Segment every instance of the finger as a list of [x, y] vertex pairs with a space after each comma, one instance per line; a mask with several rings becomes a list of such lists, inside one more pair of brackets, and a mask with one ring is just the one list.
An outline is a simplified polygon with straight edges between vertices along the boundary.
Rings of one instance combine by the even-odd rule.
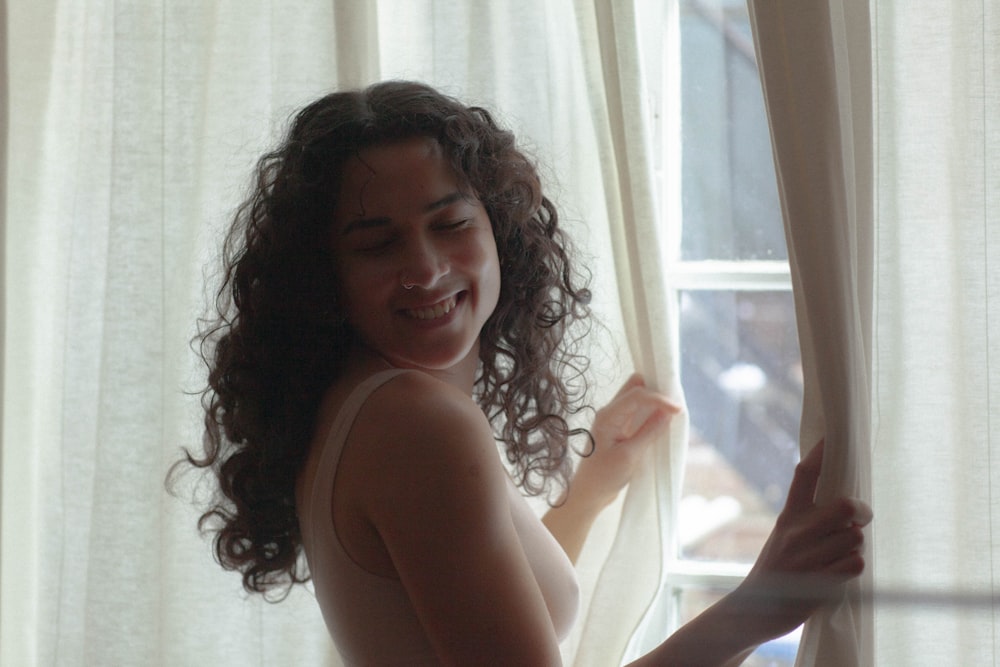
[[620, 397], [630, 390], [639, 387], [645, 387], [645, 381], [641, 373], [633, 373], [619, 389], [614, 398]]
[[865, 560], [863, 554], [858, 550], [846, 554], [828, 565], [824, 571], [832, 575], [838, 575], [849, 578], [855, 577], [859, 575], [864, 571], [865, 565]]
[[627, 406], [628, 413], [627, 423], [622, 427], [621, 439], [636, 438], [651, 420], [668, 419], [680, 411], [680, 407], [661, 394], [642, 388], [633, 388], [622, 400]]
[[641, 424], [635, 434], [619, 443], [628, 445], [635, 444], [648, 445], [664, 434], [668, 429], [673, 413], [661, 411], [656, 411], [648, 416]]
[[821, 539], [813, 542], [808, 549], [804, 549], [801, 555], [808, 562], [819, 564], [824, 569], [852, 554], [861, 552], [864, 544], [864, 537], [862, 529], [856, 525], [848, 528], [828, 534]]
[[624, 385], [616, 397], [616, 401], [629, 404], [645, 404], [657, 406], [669, 412], [678, 412], [682, 409], [679, 404], [669, 398], [664, 394], [660, 392], [646, 387], [644, 383], [636, 385]]
[[818, 510], [816, 522], [818, 530], [834, 530], [850, 526], [857, 526], [862, 527], [871, 522], [873, 515], [871, 508], [867, 503], [855, 498], [843, 497], [834, 500]]
[[786, 509], [797, 510], [812, 508], [817, 484], [821, 468], [824, 442], [821, 440], [797, 465], [793, 476], [785, 506]]
[[800, 463], [806, 467], [811, 469], [815, 469], [817, 472], [821, 469], [823, 460], [823, 454], [825, 447], [825, 439], [821, 439], [816, 445], [807, 452], [805, 456], [801, 458]]
[[641, 388], [643, 389], [634, 389], [630, 394], [629, 398], [635, 401], [637, 412], [658, 413], [669, 415], [677, 414], [681, 411], [681, 407], [661, 393]]
[[862, 526], [867, 526], [873, 519], [873, 511], [870, 505], [869, 505], [863, 501], [855, 499], [857, 504], [857, 508], [853, 522], [855, 525]]

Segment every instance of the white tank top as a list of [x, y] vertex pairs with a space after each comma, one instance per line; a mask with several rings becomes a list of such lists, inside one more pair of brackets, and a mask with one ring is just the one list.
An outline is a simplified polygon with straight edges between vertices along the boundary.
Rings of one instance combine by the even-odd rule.
[[[438, 661], [399, 579], [374, 574], [362, 568], [346, 553], [337, 536], [330, 511], [336, 471], [346, 439], [361, 407], [374, 390], [406, 370], [392, 369], [377, 373], [359, 384], [346, 399], [335, 419], [323, 448], [314, 481], [304, 508], [299, 508], [300, 528], [315, 592], [328, 629], [346, 665], [435, 665]], [[510, 480], [508, 486], [513, 523], [545, 601], [559, 640], [567, 636], [577, 613], [579, 590], [573, 566], [563, 550]]]

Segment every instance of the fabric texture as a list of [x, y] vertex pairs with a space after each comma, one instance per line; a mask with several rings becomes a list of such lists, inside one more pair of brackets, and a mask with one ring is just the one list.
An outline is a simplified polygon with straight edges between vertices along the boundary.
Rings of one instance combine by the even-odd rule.
[[[585, 51], [592, 107], [597, 119], [597, 144], [599, 148], [618, 289], [618, 302], [624, 322], [624, 332], [635, 367], [641, 369], [649, 385], [667, 393], [679, 406], [685, 403], [680, 385], [675, 304], [670, 297], [664, 274], [662, 229], [656, 213], [646, 87], [648, 69], [660, 60], [661, 52], [650, 45], [644, 53], [640, 36], [641, 25], [662, 25], [662, 15], [657, 15], [655, 6], [627, 1], [586, 0], [577, 2], [577, 15], [583, 33], [597, 39], [596, 48]], [[647, 463], [640, 466], [625, 495], [616, 532], [590, 604], [587, 623], [583, 627], [575, 665], [620, 664], [623, 659], [634, 658], [661, 642], [672, 624], [670, 595], [664, 595], [664, 558], [677, 551], [677, 515], [688, 435], [688, 420], [686, 410], [672, 419], [668, 437], [653, 447]]]
[[[843, 494], [870, 501], [872, 263], [873, 211], [870, 35], [867, 7], [860, 3], [832, 1], [811, 3], [753, 2], [749, 4], [770, 127], [793, 281], [804, 377], [804, 391], [800, 446], [804, 453], [825, 437], [824, 462], [815, 500], [821, 504]], [[798, 656], [797, 665], [840, 666], [873, 664], [872, 608], [859, 590], [871, 588], [871, 558], [863, 576], [848, 585], [849, 598], [836, 607], [823, 609], [807, 622]]]
[[806, 626], [797, 663], [801, 665], [894, 665], [993, 664], [1000, 652], [996, 600], [997, 458], [990, 453], [997, 438], [998, 318], [998, 120], [1000, 116], [1000, 2], [992, 1], [899, 9], [896, 2], [750, 2], [770, 123], [794, 278], [806, 386], [802, 437], [806, 448], [824, 433], [828, 441], [818, 500], [844, 493], [872, 500], [876, 520], [868, 533], [867, 572], [848, 600], [819, 614]]
[[1000, 586], [1000, 418], [1000, 62], [1000, 1], [985, 0], [926, 6], [915, 12], [889, 1], [876, 2], [873, 9], [876, 143], [876, 261], [874, 339], [874, 443], [872, 476], [875, 510], [875, 663], [881, 665], [987, 665], [1000, 663], [1000, 616], [996, 613]]
[[[345, 550], [336, 533], [330, 514], [337, 471], [343, 449], [358, 413], [373, 392], [407, 370], [390, 369], [375, 374], [359, 384], [345, 400], [330, 429], [312, 484], [307, 507], [300, 510], [300, 520], [306, 554], [313, 577], [313, 586], [330, 632], [346, 665], [436, 665], [438, 661], [415, 612], [400, 581], [371, 573], [360, 567]], [[513, 524], [550, 613], [559, 639], [566, 636], [577, 614], [578, 588], [574, 569], [566, 554], [511, 482], [508, 486]]]

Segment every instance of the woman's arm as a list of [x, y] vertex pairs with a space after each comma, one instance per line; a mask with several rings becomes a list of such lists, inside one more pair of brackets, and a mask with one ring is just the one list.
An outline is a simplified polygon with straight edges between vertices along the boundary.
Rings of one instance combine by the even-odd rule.
[[759, 644], [786, 634], [807, 620], [822, 604], [841, 599], [844, 583], [860, 574], [864, 569], [862, 528], [872, 520], [871, 508], [859, 500], [842, 498], [828, 505], [817, 506], [813, 499], [821, 467], [823, 446], [821, 441], [797, 466], [785, 506], [777, 519], [775, 527], [750, 573], [738, 588], [680, 629], [650, 653], [633, 663], [637, 667], [657, 665], [674, 667], [693, 666], [737, 665]]
[[[822, 463], [822, 441], [797, 466], [786, 503], [752, 571], [738, 588], [674, 633], [661, 645], [633, 664], [640, 666], [737, 666], [760, 644], [786, 634], [804, 622], [824, 602], [840, 598], [843, 583], [859, 575], [864, 568], [862, 528], [872, 519], [871, 509], [861, 501], [843, 498], [821, 508], [813, 500]], [[671, 418], [679, 409], [663, 396], [646, 388], [641, 376], [633, 375], [608, 405], [597, 413], [594, 424], [595, 452], [582, 460], [562, 505], [550, 510], [543, 519], [575, 563], [594, 520], [628, 482], [650, 444], [663, 435]]]
[[[363, 408], [350, 438], [355, 453], [364, 448], [350, 474], [359, 476], [370, 491], [358, 498], [360, 512], [379, 534], [420, 621], [442, 664], [559, 665], [559, 647], [545, 603], [512, 523], [504, 469], [497, 456], [490, 425], [472, 400], [426, 376], [406, 373], [384, 387]], [[871, 518], [866, 505], [848, 500], [817, 508], [812, 499], [823, 453], [819, 447], [798, 466], [785, 507], [753, 570], [739, 587], [634, 664], [640, 667], [712, 666], [733, 664], [758, 644], [791, 631], [825, 601], [838, 595], [843, 582], [862, 571], [860, 528]], [[588, 492], [597, 499], [601, 485], [594, 483]]]

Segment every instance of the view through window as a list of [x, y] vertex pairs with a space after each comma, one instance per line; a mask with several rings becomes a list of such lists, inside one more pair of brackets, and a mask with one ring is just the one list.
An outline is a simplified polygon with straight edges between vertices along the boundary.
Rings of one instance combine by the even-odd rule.
[[[798, 434], [802, 395], [802, 378], [786, 249], [765, 111], [745, 1], [739, 0], [679, 0], [668, 31], [680, 38], [667, 41], [666, 68], [660, 109], [671, 94], [680, 102], [673, 113], [660, 113], [659, 135], [664, 138], [664, 218], [670, 240], [668, 273], [680, 315], [681, 376], [692, 422], [680, 518], [680, 551], [668, 567], [676, 623], [682, 624], [739, 581], [757, 556], [782, 505], [798, 455]], [[793, 664], [799, 636], [795, 633], [761, 647], [744, 665], [776, 667]]]

